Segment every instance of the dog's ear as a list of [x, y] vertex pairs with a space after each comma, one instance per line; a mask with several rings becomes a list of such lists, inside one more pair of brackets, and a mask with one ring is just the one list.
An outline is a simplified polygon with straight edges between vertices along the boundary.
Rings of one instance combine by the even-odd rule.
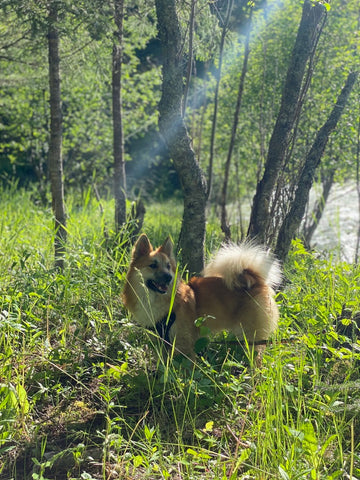
[[170, 237], [169, 238], [168, 236], [162, 245], [158, 250], [164, 253], [170, 258], [174, 258], [173, 249], [173, 243]]
[[142, 256], [147, 256], [152, 250], [153, 252], [153, 248], [146, 234], [142, 234], [138, 239], [134, 246], [132, 253], [132, 258], [133, 260], [138, 258]]

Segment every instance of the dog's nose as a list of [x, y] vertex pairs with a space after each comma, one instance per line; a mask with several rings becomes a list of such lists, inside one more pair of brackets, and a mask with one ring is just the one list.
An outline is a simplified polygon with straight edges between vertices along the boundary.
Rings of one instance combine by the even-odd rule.
[[163, 276], [163, 281], [167, 284], [169, 284], [170, 283], [172, 279], [172, 275], [168, 274], [169, 273], [164, 273]]

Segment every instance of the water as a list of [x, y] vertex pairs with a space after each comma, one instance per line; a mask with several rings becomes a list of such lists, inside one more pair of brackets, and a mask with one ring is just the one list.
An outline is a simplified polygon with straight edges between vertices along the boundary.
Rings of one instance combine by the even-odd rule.
[[[354, 182], [341, 185], [337, 184], [332, 187], [323, 215], [314, 233], [310, 246], [322, 255], [328, 256], [332, 256], [353, 264], [355, 257], [359, 217], [358, 195], [356, 188], [356, 184]], [[239, 221], [238, 206], [234, 203], [227, 206], [230, 222], [234, 227]], [[320, 193], [319, 188], [315, 185], [310, 194], [310, 203], [313, 207], [314, 202], [319, 198]], [[247, 208], [243, 207], [243, 219], [246, 230], [250, 215], [251, 207]], [[219, 211], [215, 214], [219, 216]]]
[[312, 239], [312, 246], [320, 252], [336, 253], [341, 259], [350, 263], [354, 262], [356, 247], [359, 218], [358, 196], [355, 183], [349, 183], [344, 185], [337, 185], [333, 186], [322, 217]]

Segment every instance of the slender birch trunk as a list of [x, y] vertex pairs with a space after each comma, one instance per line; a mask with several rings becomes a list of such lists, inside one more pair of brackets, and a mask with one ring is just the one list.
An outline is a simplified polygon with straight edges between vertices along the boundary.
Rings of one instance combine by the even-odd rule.
[[287, 151], [292, 139], [291, 136], [301, 109], [302, 101], [302, 89], [306, 66], [317, 44], [319, 33], [326, 14], [326, 8], [319, 3], [314, 4], [309, 0], [304, 0], [302, 15], [282, 94], [281, 105], [270, 141], [263, 177], [259, 183], [254, 197], [248, 233], [250, 237], [256, 238], [261, 243], [265, 243], [267, 231], [271, 220], [271, 203], [279, 176], [285, 160]]
[[231, 241], [231, 229], [228, 220], [226, 204], [227, 204], [227, 198], [228, 184], [232, 155], [235, 143], [243, 94], [244, 87], [247, 70], [248, 61], [250, 53], [250, 34], [251, 16], [250, 14], [249, 22], [249, 26], [245, 41], [244, 56], [242, 69], [239, 82], [237, 98], [229, 146], [225, 168], [223, 185], [221, 195], [221, 228], [225, 236], [225, 241]]
[[62, 118], [61, 103], [60, 70], [59, 41], [57, 1], [50, 0], [48, 18], [49, 22], [48, 31], [48, 49], [49, 71], [50, 109], [50, 140], [48, 161], [49, 163], [49, 173], [52, 197], [52, 207], [55, 219], [55, 238], [54, 242], [55, 266], [62, 270], [64, 267], [65, 246], [67, 234], [66, 227], [66, 216], [64, 200], [63, 166], [62, 151]]
[[305, 212], [306, 205], [308, 201], [310, 190], [312, 186], [316, 170], [319, 165], [330, 135], [335, 128], [341, 116], [358, 75], [358, 72], [353, 72], [348, 75], [347, 80], [326, 122], [320, 129], [309, 152], [306, 157], [305, 163], [299, 179], [292, 205], [281, 226], [278, 237], [275, 252], [280, 260], [285, 260], [291, 245], [291, 241], [294, 237]]
[[206, 196], [206, 181], [196, 158], [182, 115], [183, 89], [183, 64], [181, 34], [174, 0], [155, 0], [156, 7], [159, 37], [162, 45], [163, 53], [163, 71], [162, 94], [159, 106], [159, 129], [179, 177], [182, 187], [184, 202], [184, 207], [182, 223], [179, 241], [179, 247], [182, 259], [192, 273], [200, 273], [204, 265], [205, 218]]
[[125, 164], [124, 141], [122, 111], [122, 72], [123, 50], [123, 29], [124, 7], [124, 0], [114, 0], [114, 17], [116, 28], [114, 34], [114, 38], [112, 60], [112, 84], [113, 144], [114, 168], [114, 186], [115, 208], [115, 230], [117, 233], [126, 222], [126, 181]]

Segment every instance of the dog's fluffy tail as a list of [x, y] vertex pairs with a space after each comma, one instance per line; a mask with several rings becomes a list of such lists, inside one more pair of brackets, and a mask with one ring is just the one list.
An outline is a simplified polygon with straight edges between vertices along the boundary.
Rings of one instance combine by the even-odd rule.
[[270, 252], [263, 247], [255, 245], [250, 242], [245, 242], [239, 245], [230, 243], [222, 247], [215, 256], [205, 268], [203, 273], [205, 277], [215, 276], [216, 277], [222, 277], [228, 288], [233, 289], [237, 287], [249, 289], [260, 282], [268, 285], [273, 288], [280, 284], [282, 279], [280, 264]]

